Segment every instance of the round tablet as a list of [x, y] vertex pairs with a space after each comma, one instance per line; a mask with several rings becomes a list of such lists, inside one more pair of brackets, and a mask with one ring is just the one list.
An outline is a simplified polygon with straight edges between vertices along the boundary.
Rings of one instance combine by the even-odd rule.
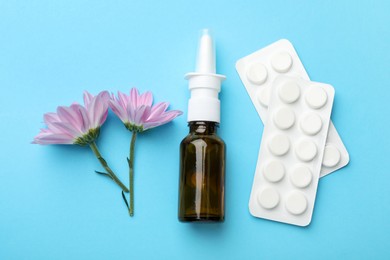
[[265, 107], [268, 107], [270, 96], [270, 91], [269, 87], [262, 87], [257, 93], [257, 99], [260, 104]]
[[312, 108], [314, 109], [318, 109], [322, 107], [326, 104], [327, 100], [327, 93], [320, 87], [312, 87], [306, 92], [305, 97], [306, 103]]
[[281, 156], [287, 153], [290, 147], [290, 142], [287, 136], [283, 134], [277, 134], [270, 139], [268, 143], [268, 147], [271, 153], [277, 156]]
[[277, 191], [273, 188], [268, 187], [258, 192], [257, 196], [257, 200], [260, 205], [264, 208], [267, 209], [271, 209], [277, 206], [279, 202], [279, 195]]
[[282, 130], [284, 130], [289, 128], [294, 124], [295, 120], [295, 115], [292, 109], [291, 109], [287, 107], [283, 107], [275, 112], [273, 115], [273, 121], [278, 128]]
[[280, 97], [282, 101], [288, 104], [293, 103], [298, 100], [298, 99], [300, 96], [300, 89], [299, 85], [295, 82], [291, 81], [287, 81], [280, 86], [278, 90], [279, 97]]
[[307, 201], [305, 197], [301, 192], [295, 191], [294, 191], [287, 197], [286, 202], [286, 208], [290, 213], [295, 215], [299, 215], [305, 212], [307, 208]]
[[306, 115], [300, 120], [300, 127], [305, 134], [310, 135], [314, 135], [318, 133], [322, 128], [322, 122], [321, 117], [314, 113], [310, 113]]
[[323, 161], [322, 160], [322, 165], [326, 167], [333, 167], [337, 165], [340, 162], [341, 156], [340, 152], [335, 146], [331, 145], [326, 145], [325, 147]]
[[261, 63], [253, 63], [249, 68], [246, 73], [248, 80], [254, 84], [259, 85], [263, 84], [266, 80], [268, 75], [266, 67]]
[[282, 163], [278, 161], [271, 161], [264, 166], [263, 171], [264, 177], [270, 182], [278, 182], [283, 178], [285, 173], [285, 169]]
[[281, 73], [284, 73], [290, 70], [291, 67], [293, 62], [292, 58], [289, 53], [285, 52], [281, 52], [272, 56], [271, 60], [271, 64], [274, 70]]
[[307, 140], [302, 140], [296, 145], [295, 152], [298, 158], [303, 161], [307, 162], [310, 161], [316, 156], [317, 152], [317, 148], [314, 142]]
[[290, 175], [290, 180], [293, 185], [299, 188], [304, 188], [308, 186], [311, 183], [312, 179], [312, 174], [309, 168], [303, 165], [301, 165], [293, 169], [293, 170]]

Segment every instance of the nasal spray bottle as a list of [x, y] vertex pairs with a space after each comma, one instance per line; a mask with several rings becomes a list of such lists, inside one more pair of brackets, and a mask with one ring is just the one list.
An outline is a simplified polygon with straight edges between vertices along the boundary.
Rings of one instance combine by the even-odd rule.
[[187, 73], [185, 77], [189, 82], [189, 89], [191, 93], [191, 97], [188, 104], [188, 117], [189, 133], [182, 141], [180, 147], [180, 172], [179, 195], [179, 204], [178, 217], [181, 222], [220, 222], [224, 221], [224, 194], [225, 172], [225, 145], [222, 139], [217, 135], [217, 131], [220, 121], [220, 102], [218, 98], [218, 94], [221, 89], [221, 82], [225, 79], [224, 75], [216, 74], [215, 52], [212, 37], [207, 29], [202, 31], [199, 43], [197, 61], [196, 72]]

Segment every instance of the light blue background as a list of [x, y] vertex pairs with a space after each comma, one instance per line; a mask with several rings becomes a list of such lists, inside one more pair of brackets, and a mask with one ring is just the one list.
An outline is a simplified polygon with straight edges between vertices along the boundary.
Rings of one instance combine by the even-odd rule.
[[[390, 172], [389, 167], [390, 83], [390, 2], [386, 0], [376, 1], [179, 1], [8, 1], [0, 0], [0, 122], [1, 126], [0, 143], [0, 259], [297, 259], [385, 259], [390, 257]], [[172, 109], [186, 110], [189, 93], [183, 75], [193, 70], [199, 29], [212, 28], [217, 43], [218, 73], [228, 75], [221, 94], [222, 108], [222, 121], [219, 133], [227, 144], [226, 220], [224, 224], [208, 225], [181, 224], [177, 221], [178, 157], [179, 142], [187, 133], [186, 114], [168, 124], [139, 136], [136, 149], [136, 193], [135, 218], [129, 218], [117, 186], [92, 171], [101, 168], [89, 149], [70, 146], [40, 146], [29, 144], [42, 126], [42, 115], [60, 105], [68, 105], [75, 101], [81, 102], [83, 89], [95, 94], [102, 90], [127, 92], [133, 85], [143, 91], [152, 90], [156, 101], [170, 101]], [[294, 44], [312, 80], [333, 84], [337, 92], [332, 119], [351, 155], [351, 162], [347, 167], [320, 180], [312, 225], [304, 228], [253, 218], [247, 207], [263, 126], [235, 70], [235, 61], [281, 38], [287, 38]], [[102, 153], [122, 180], [128, 181], [126, 159], [130, 135], [112, 112], [103, 128], [99, 143]]]

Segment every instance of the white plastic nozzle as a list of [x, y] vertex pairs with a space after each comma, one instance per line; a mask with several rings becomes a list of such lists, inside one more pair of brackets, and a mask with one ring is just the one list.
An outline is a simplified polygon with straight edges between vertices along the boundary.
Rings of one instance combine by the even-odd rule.
[[221, 88], [221, 83], [226, 77], [223, 75], [216, 74], [215, 50], [212, 38], [208, 29], [204, 29], [201, 34], [199, 43], [196, 68], [196, 72], [186, 74], [185, 78], [189, 80], [189, 88], [191, 92], [191, 97], [188, 106], [188, 115], [187, 122], [196, 121], [203, 121], [220, 122], [220, 102], [218, 98], [218, 94]]
[[212, 38], [208, 29], [207, 29], [202, 30], [202, 31], [199, 43], [198, 51], [196, 68], [196, 72], [201, 73], [216, 73], [216, 69], [215, 56], [214, 46]]

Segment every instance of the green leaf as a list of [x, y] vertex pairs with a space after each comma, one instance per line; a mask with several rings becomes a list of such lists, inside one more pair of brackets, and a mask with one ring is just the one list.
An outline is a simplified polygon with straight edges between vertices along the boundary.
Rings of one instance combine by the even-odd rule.
[[112, 179], [111, 175], [107, 173], [94, 170], [96, 171], [94, 172], [110, 178], [111, 179]]
[[122, 192], [122, 197], [128, 209], [129, 209], [129, 205], [125, 195], [123, 191]]

